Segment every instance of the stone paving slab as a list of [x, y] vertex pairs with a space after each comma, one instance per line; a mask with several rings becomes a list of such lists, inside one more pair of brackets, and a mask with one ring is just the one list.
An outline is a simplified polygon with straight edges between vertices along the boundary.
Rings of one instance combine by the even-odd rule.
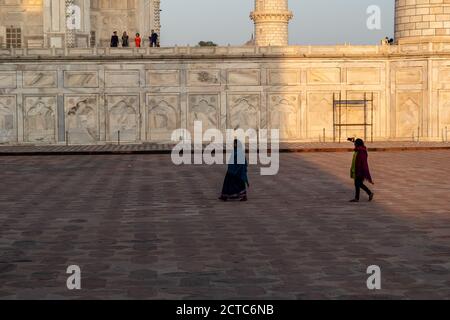
[[[375, 182], [375, 202], [347, 203], [353, 195], [352, 181], [348, 178], [351, 153], [282, 153], [280, 173], [273, 177], [259, 176], [259, 167], [250, 167], [249, 203], [217, 201], [226, 170], [226, 166], [173, 166], [168, 155], [129, 155], [34, 157], [0, 157], [0, 299], [348, 299], [450, 299], [450, 185], [447, 178], [450, 171], [450, 150], [423, 152], [383, 152], [370, 154], [370, 162]], [[74, 263], [82, 268], [82, 291], [66, 290], [66, 267]], [[382, 271], [382, 290], [376, 292], [366, 289], [366, 267], [379, 264]]]
[[[0, 156], [48, 155], [86, 155], [101, 154], [105, 155], [110, 154], [169, 154], [175, 145], [172, 144], [124, 144], [120, 145], [116, 144], [98, 145], [81, 145], [77, 146], [71, 145], [32, 145], [12, 146], [6, 145], [0, 146]], [[440, 142], [375, 142], [366, 144], [371, 151], [407, 151], [430, 150], [450, 150], [450, 143]], [[284, 153], [293, 152], [347, 152], [352, 150], [352, 143], [344, 142], [346, 143], [280, 143], [280, 152]]]

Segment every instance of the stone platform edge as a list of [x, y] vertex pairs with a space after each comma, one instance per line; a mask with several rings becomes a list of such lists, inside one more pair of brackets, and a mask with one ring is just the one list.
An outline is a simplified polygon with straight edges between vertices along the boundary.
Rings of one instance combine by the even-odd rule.
[[[33, 147], [29, 148], [17, 147], [17, 150], [12, 150], [16, 147], [10, 147], [3, 151], [0, 146], [0, 157], [13, 156], [43, 156], [96, 155], [137, 155], [141, 154], [156, 155], [168, 155], [172, 153], [172, 146], [166, 145], [158, 149], [148, 149], [134, 148], [127, 145], [121, 146], [103, 146], [97, 149], [92, 149], [92, 147], [83, 148], [82, 146], [78, 147], [61, 147], [45, 148]], [[441, 151], [446, 150], [450, 151], [450, 144], [445, 144], [437, 146], [435, 145], [425, 146], [380, 146], [368, 147], [368, 152], [397, 152], [420, 151]], [[324, 146], [312, 147], [281, 147], [279, 150], [280, 153], [327, 153], [350, 152], [354, 150], [352, 147], [328, 147]], [[270, 147], [267, 151], [271, 152]]]

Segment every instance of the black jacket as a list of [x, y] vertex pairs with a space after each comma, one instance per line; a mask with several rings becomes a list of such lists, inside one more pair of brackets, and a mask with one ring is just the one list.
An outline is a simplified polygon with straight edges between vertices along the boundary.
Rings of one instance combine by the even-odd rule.
[[114, 37], [114, 34], [111, 38], [111, 47], [118, 47], [119, 42], [119, 38], [116, 34]]

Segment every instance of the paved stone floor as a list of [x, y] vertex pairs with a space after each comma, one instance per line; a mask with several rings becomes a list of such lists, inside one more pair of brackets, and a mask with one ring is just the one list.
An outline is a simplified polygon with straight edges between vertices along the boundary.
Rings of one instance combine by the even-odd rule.
[[[7, 155], [49, 155], [66, 154], [77, 155], [106, 154], [130, 154], [134, 153], [149, 154], [149, 153], [158, 154], [170, 153], [175, 144], [153, 143], [137, 143], [135, 144], [109, 144], [87, 145], [5, 145], [0, 144], [0, 156]], [[370, 149], [398, 151], [399, 150], [450, 150], [450, 142], [404, 141], [378, 141], [366, 144]], [[280, 152], [291, 152], [296, 151], [300, 152], [339, 151], [347, 151], [353, 149], [353, 144], [346, 142], [337, 143], [329, 142], [293, 142], [289, 143], [280, 143]]]
[[[128, 298], [133, 299], [346, 299], [397, 299], [450, 299], [450, 184], [447, 179], [450, 169], [450, 151], [418, 151], [414, 152], [372, 152], [370, 158], [375, 184], [376, 198], [374, 202], [348, 203], [353, 194], [351, 181], [348, 176], [351, 153], [281, 154], [281, 171], [276, 177], [261, 177], [257, 166], [250, 169], [250, 201], [246, 203], [217, 201], [226, 168], [202, 166], [173, 166], [168, 155], [129, 155], [26, 157], [0, 157], [0, 299]], [[82, 291], [66, 290], [66, 267], [73, 263], [82, 268]], [[382, 290], [375, 292], [366, 289], [366, 267], [378, 264], [382, 270]]]

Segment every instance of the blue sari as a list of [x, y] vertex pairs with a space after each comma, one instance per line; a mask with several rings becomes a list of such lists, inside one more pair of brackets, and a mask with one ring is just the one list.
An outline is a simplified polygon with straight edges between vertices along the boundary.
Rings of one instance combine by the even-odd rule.
[[234, 149], [233, 155], [230, 159], [228, 166], [228, 170], [224, 182], [222, 192], [220, 199], [225, 201], [230, 200], [236, 200], [247, 201], [247, 187], [249, 184], [247, 173], [248, 164], [244, 153], [242, 145], [238, 142]]

